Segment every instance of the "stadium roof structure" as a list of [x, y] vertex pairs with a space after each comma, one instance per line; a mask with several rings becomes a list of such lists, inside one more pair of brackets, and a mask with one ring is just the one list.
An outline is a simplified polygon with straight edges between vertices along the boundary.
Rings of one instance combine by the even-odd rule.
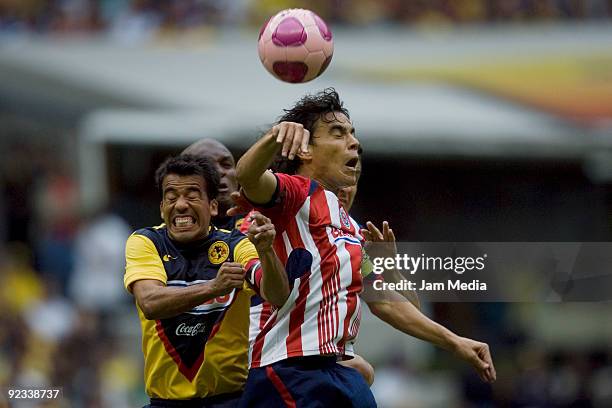
[[[567, 55], [608, 52], [612, 39], [612, 28], [604, 26], [482, 28], [436, 33], [376, 29], [335, 33], [335, 55], [330, 67], [323, 76], [307, 84], [284, 84], [267, 73], [259, 62], [253, 33], [219, 31], [188, 45], [157, 42], [136, 46], [106, 39], [0, 38], [0, 95], [6, 95], [5, 106], [20, 104], [35, 112], [78, 120], [80, 130], [81, 174], [87, 180], [99, 177], [104, 165], [100, 146], [109, 143], [183, 146], [202, 137], [214, 137], [235, 148], [246, 148], [287, 108], [304, 94], [332, 86], [338, 90], [349, 108], [362, 144], [368, 153], [388, 155], [530, 158], [545, 158], [581, 160], [601, 151], [610, 151], [612, 136], [610, 123], [585, 124], [458, 82], [439, 80], [418, 73], [427, 66], [443, 67], [545, 55]], [[405, 71], [413, 75], [397, 75]]]

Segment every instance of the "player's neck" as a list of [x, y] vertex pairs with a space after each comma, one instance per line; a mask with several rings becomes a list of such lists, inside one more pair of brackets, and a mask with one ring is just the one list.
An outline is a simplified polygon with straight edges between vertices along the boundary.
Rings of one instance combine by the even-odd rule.
[[339, 189], [330, 185], [324, 178], [314, 172], [313, 169], [307, 166], [303, 166], [298, 169], [297, 174], [306, 177], [310, 178], [314, 180], [326, 190], [333, 192], [334, 194], [338, 194]]

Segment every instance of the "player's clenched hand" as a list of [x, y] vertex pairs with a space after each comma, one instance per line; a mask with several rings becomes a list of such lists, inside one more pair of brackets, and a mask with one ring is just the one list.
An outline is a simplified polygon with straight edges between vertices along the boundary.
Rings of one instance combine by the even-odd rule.
[[221, 265], [216, 277], [211, 282], [213, 293], [218, 296], [224, 295], [230, 292], [234, 289], [238, 289], [242, 287], [246, 272], [240, 263], [232, 262], [226, 262]]
[[252, 223], [249, 228], [247, 234], [248, 238], [254, 245], [258, 251], [264, 251], [271, 248], [275, 237], [275, 228], [270, 219], [258, 212], [254, 212], [250, 217]]
[[241, 189], [239, 192], [231, 192], [230, 196], [234, 203], [234, 206], [227, 210], [226, 214], [229, 216], [233, 216], [247, 213], [254, 208], [252, 205], [243, 194]]
[[396, 241], [394, 234], [387, 221], [383, 222], [382, 232], [371, 222], [367, 221], [366, 225], [367, 229], [362, 229], [361, 233], [364, 237], [366, 241], [365, 247], [366, 251], [371, 258], [383, 257], [394, 258], [397, 252]]
[[272, 135], [276, 136], [276, 142], [282, 145], [281, 153], [283, 157], [287, 157], [288, 159], [293, 160], [298, 152], [307, 152], [310, 133], [302, 124], [291, 122], [281, 122], [273, 127], [271, 130]]
[[488, 344], [469, 339], [464, 337], [459, 337], [455, 350], [454, 350], [457, 355], [471, 364], [476, 370], [481, 379], [486, 382], [494, 382], [496, 379], [496, 372], [492, 360]]

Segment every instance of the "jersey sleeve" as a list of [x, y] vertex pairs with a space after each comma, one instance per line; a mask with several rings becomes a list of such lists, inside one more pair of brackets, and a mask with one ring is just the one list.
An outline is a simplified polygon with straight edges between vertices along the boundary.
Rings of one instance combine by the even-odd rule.
[[124, 277], [124, 286], [131, 294], [131, 286], [136, 280], [150, 279], [159, 280], [165, 284], [167, 281], [167, 275], [154, 243], [148, 238], [142, 235], [137, 234], [133, 234], [127, 239], [125, 252], [126, 260], [126, 267]]
[[258, 255], [256, 250], [254, 246], [247, 237], [245, 237], [237, 243], [234, 248], [234, 261], [240, 263], [244, 268], [253, 261], [258, 261]]
[[278, 232], [283, 231], [288, 220], [296, 214], [305, 201], [309, 194], [312, 182], [309, 178], [297, 175], [289, 175], [281, 173], [274, 173], [277, 180], [277, 188], [270, 202], [265, 205], [255, 205], [255, 209], [270, 218]]
[[258, 256], [257, 252], [254, 246], [248, 238], [244, 237], [234, 248], [234, 258], [235, 262], [238, 262], [247, 270], [245, 278], [246, 282], [259, 294], [260, 283], [263, 271]]

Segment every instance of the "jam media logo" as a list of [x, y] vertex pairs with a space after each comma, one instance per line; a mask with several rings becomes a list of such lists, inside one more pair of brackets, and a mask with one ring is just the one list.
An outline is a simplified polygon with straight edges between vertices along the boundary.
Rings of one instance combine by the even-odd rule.
[[215, 241], [209, 248], [208, 253], [208, 257], [210, 262], [215, 265], [221, 264], [227, 260], [229, 256], [229, 248], [228, 244], [222, 241]]
[[175, 336], [188, 336], [192, 337], [205, 332], [206, 327], [204, 323], [197, 323], [193, 325], [189, 325], [185, 323], [180, 323], [177, 327], [175, 331]]

